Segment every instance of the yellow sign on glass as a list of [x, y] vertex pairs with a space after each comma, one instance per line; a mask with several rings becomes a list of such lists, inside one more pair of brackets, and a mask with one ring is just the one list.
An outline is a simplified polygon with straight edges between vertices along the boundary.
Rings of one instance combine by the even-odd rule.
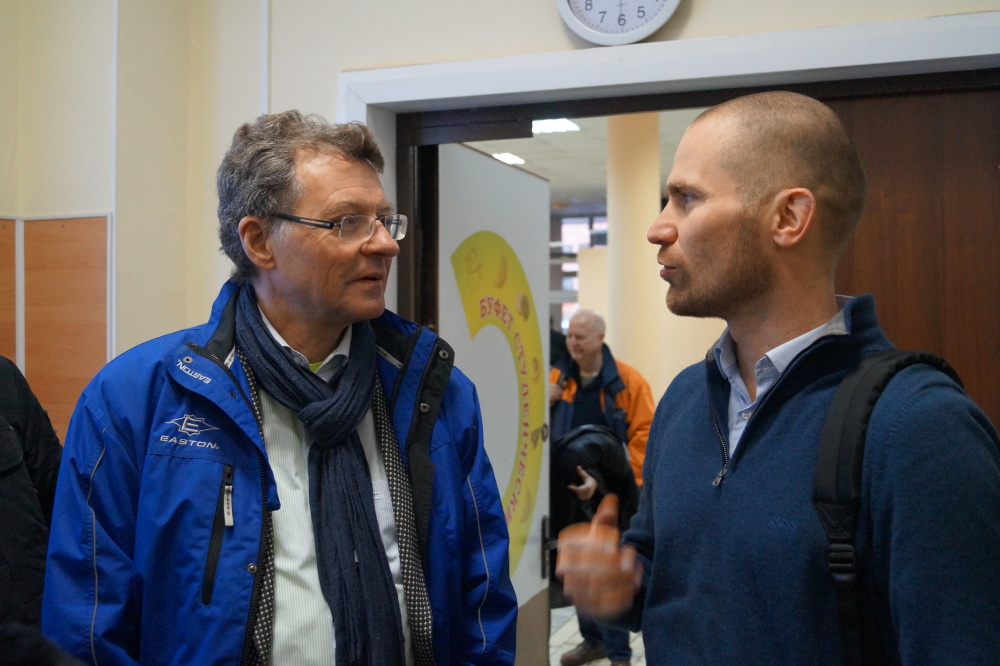
[[545, 418], [547, 407], [547, 381], [537, 314], [526, 275], [513, 249], [499, 234], [483, 231], [468, 237], [452, 254], [451, 259], [471, 339], [485, 326], [496, 326], [507, 339], [517, 378], [518, 414], [517, 452], [510, 478], [502, 499], [510, 537], [511, 571], [515, 570], [527, 540], [536, 501], [546, 433]]

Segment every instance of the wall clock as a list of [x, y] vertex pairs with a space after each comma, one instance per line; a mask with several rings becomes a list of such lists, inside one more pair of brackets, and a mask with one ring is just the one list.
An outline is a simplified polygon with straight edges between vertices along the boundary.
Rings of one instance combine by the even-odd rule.
[[560, 14], [565, 23], [579, 36], [593, 43], [603, 45], [619, 45], [632, 43], [646, 38], [666, 23], [677, 7], [681, 0], [556, 0]]

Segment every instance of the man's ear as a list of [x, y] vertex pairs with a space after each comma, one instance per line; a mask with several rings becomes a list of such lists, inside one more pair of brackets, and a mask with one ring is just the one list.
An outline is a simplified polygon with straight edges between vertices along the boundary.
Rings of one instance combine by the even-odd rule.
[[261, 218], [254, 216], [244, 216], [238, 224], [238, 230], [242, 246], [248, 258], [259, 268], [263, 270], [269, 270], [274, 268], [274, 259], [269, 242], [270, 236], [266, 228], [266, 222]]
[[804, 188], [794, 188], [781, 191], [774, 199], [776, 219], [773, 235], [775, 243], [780, 247], [791, 247], [800, 244], [815, 222], [817, 207], [815, 195], [808, 189]]

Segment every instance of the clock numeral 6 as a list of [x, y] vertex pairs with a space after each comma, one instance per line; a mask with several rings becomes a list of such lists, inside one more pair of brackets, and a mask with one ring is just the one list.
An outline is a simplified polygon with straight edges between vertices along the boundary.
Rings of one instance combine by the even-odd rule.
[[627, 20], [625, 16], [625, 14], [619, 14], [618, 18], [618, 22], [617, 20], [619, 26], [623, 26], [626, 24]]

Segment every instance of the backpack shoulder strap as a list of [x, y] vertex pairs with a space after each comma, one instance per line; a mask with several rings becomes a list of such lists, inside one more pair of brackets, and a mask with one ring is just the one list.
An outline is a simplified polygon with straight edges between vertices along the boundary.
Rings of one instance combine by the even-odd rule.
[[829, 540], [827, 561], [836, 592], [837, 606], [848, 664], [861, 664], [861, 633], [857, 584], [857, 564], [854, 545], [860, 499], [861, 474], [865, 443], [871, 413], [880, 395], [895, 374], [910, 365], [927, 364], [945, 372], [961, 386], [961, 382], [955, 370], [943, 359], [931, 353], [891, 349], [865, 357], [839, 386], [828, 411], [821, 436], [814, 482], [814, 503]]

